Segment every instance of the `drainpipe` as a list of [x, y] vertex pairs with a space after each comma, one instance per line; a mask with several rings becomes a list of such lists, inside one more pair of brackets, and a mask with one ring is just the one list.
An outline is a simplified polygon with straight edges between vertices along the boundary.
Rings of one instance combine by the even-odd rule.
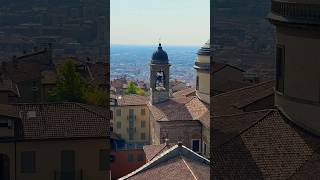
[[17, 162], [16, 157], [16, 140], [14, 140], [14, 150], [15, 148], [14, 153], [15, 153], [14, 157], [14, 161], [15, 165], [14, 174], [15, 178], [13, 179], [17, 180], [16, 175], [16, 168], [17, 170], [16, 165], [17, 167], [16, 162]]

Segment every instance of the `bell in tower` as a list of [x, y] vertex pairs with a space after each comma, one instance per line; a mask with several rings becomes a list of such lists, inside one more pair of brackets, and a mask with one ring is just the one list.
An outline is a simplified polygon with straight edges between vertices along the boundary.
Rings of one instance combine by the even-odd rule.
[[169, 72], [170, 66], [168, 56], [166, 52], [162, 49], [161, 43], [160, 43], [157, 50], [153, 53], [150, 64], [150, 92], [151, 92], [150, 96], [150, 100], [151, 104], [156, 104], [164, 101], [168, 99], [169, 97]]

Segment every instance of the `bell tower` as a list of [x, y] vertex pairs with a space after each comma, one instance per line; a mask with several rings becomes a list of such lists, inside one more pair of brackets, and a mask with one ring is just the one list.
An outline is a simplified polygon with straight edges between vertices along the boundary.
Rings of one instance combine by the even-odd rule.
[[159, 43], [158, 49], [153, 53], [150, 64], [150, 79], [149, 77], [150, 85], [150, 100], [151, 104], [155, 104], [160, 103], [168, 99], [169, 97], [169, 76], [170, 76], [169, 72], [170, 66], [168, 56], [166, 52], [162, 49], [161, 43]]

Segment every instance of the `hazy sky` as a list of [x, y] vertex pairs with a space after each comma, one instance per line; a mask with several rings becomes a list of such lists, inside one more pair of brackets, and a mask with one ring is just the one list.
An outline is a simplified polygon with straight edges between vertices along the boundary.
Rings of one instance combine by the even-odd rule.
[[111, 30], [111, 44], [157, 44], [160, 37], [162, 43], [168, 45], [196, 45], [198, 46], [204, 44], [210, 37], [210, 0], [111, 0], [110, 8], [111, 18], [110, 28]]

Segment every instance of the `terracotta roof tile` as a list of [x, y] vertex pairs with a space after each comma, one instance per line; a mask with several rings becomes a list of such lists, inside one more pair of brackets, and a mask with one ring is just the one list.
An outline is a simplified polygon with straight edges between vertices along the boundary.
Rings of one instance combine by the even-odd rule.
[[22, 139], [40, 139], [63, 138], [83, 138], [98, 137], [102, 138], [110, 135], [109, 126], [109, 121], [103, 116], [86, 108], [86, 107], [76, 103], [49, 103], [45, 104], [16, 104], [17, 111], [21, 114], [21, 133]]
[[119, 106], [128, 106], [143, 105], [147, 105], [148, 101], [149, 101], [149, 97], [147, 96], [133, 95], [133, 94], [131, 95], [115, 96], [111, 96], [114, 98], [116, 97], [117, 101]]
[[149, 104], [149, 108], [153, 116], [155, 121], [166, 121], [187, 120], [198, 120], [202, 123], [208, 127], [210, 127], [209, 106], [209, 104], [207, 104], [201, 101], [196, 97], [189, 97], [182, 96], [175, 98], [171, 98], [165, 102], [153, 105]]
[[150, 179], [158, 180], [167, 179], [184, 179], [188, 180], [205, 179], [210, 179], [210, 161], [204, 158], [187, 148], [183, 146], [176, 145], [161, 153], [146, 164], [135, 171], [119, 179], [128, 179], [132, 180]]
[[264, 82], [250, 86], [224, 93], [214, 96], [211, 97], [211, 101], [213, 102], [213, 109], [215, 116], [226, 115], [235, 114], [243, 112], [241, 108], [252, 103], [262, 99], [271, 95], [273, 95], [274, 91], [274, 81], [266, 81], [268, 82]]
[[162, 144], [158, 145], [147, 145], [143, 146], [143, 149], [145, 153], [147, 161], [150, 161], [151, 160], [158, 155], [167, 150], [171, 148], [173, 144]]
[[193, 88], [188, 88], [181, 90], [174, 93], [173, 92], [173, 97], [186, 96], [190, 96], [195, 95], [195, 89]]
[[[242, 127], [251, 126], [244, 131], [239, 132], [235, 131], [232, 139], [225, 143], [215, 145], [213, 149], [213, 155], [215, 158], [215, 163], [213, 167], [213, 179], [297, 179], [300, 177], [316, 177], [313, 175], [308, 175], [312, 172], [320, 172], [319, 159], [320, 138], [309, 133], [286, 119], [279, 110], [272, 110], [268, 115], [254, 123], [254, 121], [244, 118], [239, 120], [246, 125]], [[213, 118], [213, 123], [216, 124], [220, 121], [224, 121], [224, 119]], [[212, 133], [212, 137], [220, 136], [218, 129]], [[225, 126], [221, 126], [221, 132]], [[227, 132], [232, 134], [232, 130]]]
[[213, 89], [215, 93], [223, 93], [238, 89], [246, 87], [251, 85], [253, 85], [245, 82], [244, 82], [229, 80], [224, 80], [222, 81], [214, 81], [214, 84]]

